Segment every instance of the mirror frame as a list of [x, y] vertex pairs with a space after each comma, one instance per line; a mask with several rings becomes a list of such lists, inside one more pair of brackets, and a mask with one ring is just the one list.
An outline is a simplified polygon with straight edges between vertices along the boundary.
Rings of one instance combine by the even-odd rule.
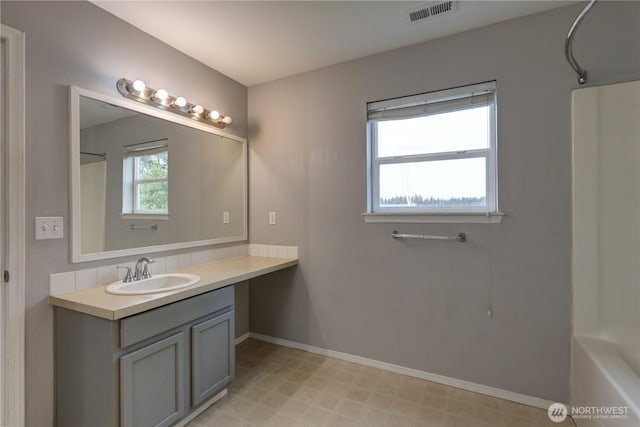
[[[72, 263], [76, 263], [151, 253], [218, 244], [244, 241], [248, 239], [247, 195], [248, 175], [247, 139], [225, 132], [213, 126], [171, 113], [125, 99], [112, 97], [73, 86], [70, 86], [70, 116], [69, 121], [70, 143], [70, 225], [71, 259]], [[242, 144], [243, 148], [243, 176], [244, 180], [242, 188], [243, 222], [242, 235], [209, 239], [114, 250], [85, 254], [81, 253], [80, 170], [80, 115], [79, 104], [80, 96], [100, 101], [182, 125], [227, 138]]]

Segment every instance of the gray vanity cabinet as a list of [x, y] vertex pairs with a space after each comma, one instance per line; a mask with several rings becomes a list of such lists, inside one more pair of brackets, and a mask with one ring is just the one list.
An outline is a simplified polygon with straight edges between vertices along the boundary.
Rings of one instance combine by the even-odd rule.
[[234, 287], [227, 287], [216, 290], [118, 320], [110, 320], [58, 307], [55, 311], [55, 351], [56, 425], [67, 427], [117, 427], [169, 426], [188, 416], [191, 411], [224, 388], [234, 378]]
[[180, 332], [120, 358], [121, 384], [121, 426], [126, 427], [151, 426], [165, 427], [169, 426], [184, 416], [185, 412], [185, 371], [184, 364], [185, 352], [184, 333]]
[[192, 406], [196, 406], [214, 395], [230, 382], [233, 376], [235, 353], [234, 325], [233, 312], [229, 312], [202, 322], [192, 327], [192, 349], [191, 353], [192, 359]]

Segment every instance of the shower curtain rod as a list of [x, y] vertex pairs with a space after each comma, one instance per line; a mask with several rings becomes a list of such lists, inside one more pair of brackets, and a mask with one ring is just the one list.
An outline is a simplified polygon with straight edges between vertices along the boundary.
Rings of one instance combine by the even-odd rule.
[[80, 154], [85, 155], [97, 156], [99, 157], [106, 158], [106, 153], [100, 153], [82, 152], [81, 150]]
[[578, 83], [582, 85], [587, 82], [587, 74], [586, 70], [582, 69], [576, 60], [573, 54], [573, 39], [578, 28], [582, 20], [596, 2], [596, 0], [590, 0], [588, 4], [584, 8], [576, 18], [570, 28], [565, 41], [565, 55], [567, 60], [578, 76]]

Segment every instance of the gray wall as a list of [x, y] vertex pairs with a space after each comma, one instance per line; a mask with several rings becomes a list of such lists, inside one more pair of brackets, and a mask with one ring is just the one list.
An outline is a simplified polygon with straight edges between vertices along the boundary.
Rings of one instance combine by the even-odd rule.
[[[250, 184], [250, 233], [252, 242], [299, 246], [300, 264], [296, 271], [286, 271], [250, 281], [250, 331], [318, 346], [552, 400], [569, 402], [571, 195], [570, 91], [577, 87], [576, 77], [563, 57], [563, 40], [581, 5], [570, 6], [249, 88]], [[361, 214], [366, 208], [365, 102], [491, 80], [498, 83], [498, 112], [499, 176], [501, 208], [508, 213], [502, 224], [364, 224]], [[575, 53], [594, 85], [640, 78], [640, 3], [598, 3], [581, 26], [575, 42]], [[467, 233], [468, 243], [393, 241], [389, 234], [396, 229], [404, 232], [436, 234]], [[267, 211], [277, 210], [278, 225], [267, 226]], [[494, 317], [487, 316], [488, 303], [493, 307]]]
[[[26, 370], [27, 404], [26, 425], [31, 426], [45, 426], [53, 424], [53, 345], [52, 308], [47, 304], [48, 274], [104, 264], [113, 264], [113, 260], [70, 266], [68, 232], [64, 240], [34, 241], [32, 224], [34, 216], [69, 216], [68, 201], [68, 134], [68, 85], [74, 85], [116, 97], [115, 81], [122, 77], [144, 79], [151, 87], [165, 87], [173, 94], [180, 94], [193, 101], [219, 110], [233, 117], [234, 121], [226, 130], [243, 137], [247, 134], [247, 91], [245, 87], [162, 43], [87, 2], [21, 2], [1, 1], [2, 22], [26, 33], [26, 163], [27, 170], [26, 241], [27, 270], [26, 283]], [[239, 307], [240, 314], [246, 316], [246, 307]], [[242, 319], [237, 325], [246, 325], [246, 319]]]
[[[106, 153], [107, 171], [106, 188], [105, 251], [225, 237], [241, 236], [243, 232], [244, 207], [243, 203], [244, 177], [243, 144], [233, 140], [148, 116], [136, 115], [81, 130], [81, 151]], [[160, 139], [167, 139], [169, 164], [169, 220], [122, 218], [123, 194], [123, 154], [126, 145]], [[156, 224], [160, 227], [154, 233], [144, 230], [132, 231], [127, 227], [133, 223], [144, 225]], [[223, 211], [230, 212], [230, 224], [223, 224]]]

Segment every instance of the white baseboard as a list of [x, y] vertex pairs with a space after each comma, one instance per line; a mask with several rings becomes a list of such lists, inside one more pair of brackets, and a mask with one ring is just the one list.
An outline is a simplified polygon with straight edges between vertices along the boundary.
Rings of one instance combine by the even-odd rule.
[[249, 332], [246, 333], [236, 338], [235, 339], [235, 345], [237, 345], [251, 337]]
[[519, 393], [436, 374], [371, 359], [359, 356], [300, 343], [288, 340], [250, 332], [249, 336], [255, 339], [287, 347], [298, 349], [321, 355], [380, 369], [400, 374], [422, 379], [482, 394], [539, 408], [546, 410], [554, 402], [547, 400]]

